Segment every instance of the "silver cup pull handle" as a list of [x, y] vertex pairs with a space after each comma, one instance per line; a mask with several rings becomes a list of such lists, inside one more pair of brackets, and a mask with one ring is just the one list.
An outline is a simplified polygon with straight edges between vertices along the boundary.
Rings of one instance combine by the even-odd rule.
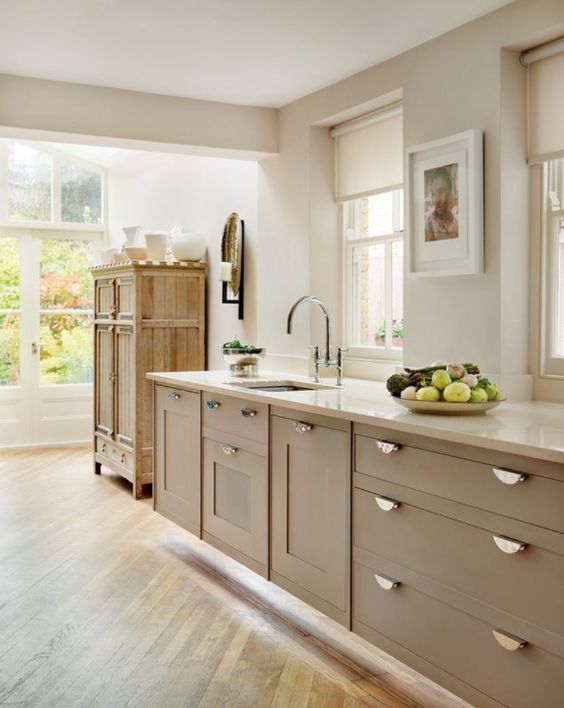
[[397, 509], [401, 504], [396, 500], [378, 495], [376, 494], [374, 498], [379, 508], [383, 511], [389, 511]]
[[377, 448], [384, 454], [390, 454], [399, 450], [400, 449], [400, 445], [393, 443], [385, 441], [379, 440], [375, 441]]
[[249, 408], [243, 408], [245, 409], [241, 409], [241, 415], [246, 418], [252, 417], [256, 417], [257, 413], [257, 411]]
[[517, 540], [495, 535], [494, 534], [493, 538], [496, 545], [501, 551], [507, 554], [513, 554], [526, 549], [527, 544]]
[[526, 481], [526, 474], [518, 473], [494, 467], [492, 469], [495, 476], [498, 480], [504, 484], [509, 485], [514, 485], [520, 482]]
[[311, 431], [313, 427], [311, 424], [299, 421], [295, 423], [295, 431], [301, 434]]
[[495, 639], [502, 647], [508, 651], [515, 651], [523, 648], [527, 645], [527, 641], [500, 629], [493, 629], [492, 632]]
[[381, 588], [385, 590], [391, 590], [397, 588], [401, 584], [400, 581], [394, 579], [386, 575], [374, 573], [374, 577]]

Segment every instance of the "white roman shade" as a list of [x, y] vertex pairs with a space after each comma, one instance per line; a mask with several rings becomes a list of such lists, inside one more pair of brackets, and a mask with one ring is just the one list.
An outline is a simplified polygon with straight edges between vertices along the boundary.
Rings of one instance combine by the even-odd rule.
[[340, 201], [378, 192], [403, 185], [402, 113], [400, 107], [380, 112], [336, 127], [331, 132], [336, 141], [335, 149], [336, 165], [336, 198]]
[[530, 164], [564, 156], [564, 51], [531, 64], [528, 69], [528, 151]]

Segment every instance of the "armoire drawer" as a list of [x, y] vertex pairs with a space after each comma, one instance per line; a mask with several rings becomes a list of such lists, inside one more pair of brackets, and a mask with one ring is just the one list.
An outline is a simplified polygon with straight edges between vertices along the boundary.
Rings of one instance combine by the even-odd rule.
[[129, 470], [132, 470], [134, 465], [134, 459], [133, 454], [117, 446], [110, 442], [97, 437], [96, 440], [96, 451], [102, 455], [106, 456], [109, 460], [122, 466]]
[[564, 691], [564, 660], [527, 641], [527, 637], [515, 637], [502, 627], [491, 626], [486, 623], [402, 583], [402, 579], [384, 576], [374, 569], [356, 562], [353, 566], [353, 631], [373, 641], [378, 641], [370, 630], [385, 637], [499, 702], [512, 708], [530, 708], [535, 705], [544, 708], [561, 708]]
[[560, 635], [564, 635], [564, 557], [528, 542], [527, 538], [513, 539], [497, 534], [495, 528], [484, 529], [443, 516], [406, 503], [356, 488], [354, 492], [353, 513], [353, 545], [367, 550], [413, 570], [442, 584]]
[[266, 445], [268, 441], [268, 405], [246, 400], [202, 391], [202, 423], [204, 429], [208, 428], [249, 439]]
[[[394, 451], [382, 446], [381, 439], [355, 434], [355, 472], [392, 482], [404, 486], [560, 532], [564, 532], [564, 481], [534, 474], [535, 461], [523, 461], [515, 466], [515, 459], [511, 459], [512, 468], [508, 465], [493, 465], [400, 444]], [[393, 441], [393, 435], [389, 435], [385, 442]]]

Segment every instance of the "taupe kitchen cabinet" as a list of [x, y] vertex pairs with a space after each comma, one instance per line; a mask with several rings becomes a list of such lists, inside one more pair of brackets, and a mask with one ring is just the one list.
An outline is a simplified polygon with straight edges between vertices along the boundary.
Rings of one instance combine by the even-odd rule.
[[561, 507], [564, 491], [564, 468], [560, 464], [460, 445], [364, 425], [355, 425], [353, 495], [353, 630], [480, 708], [495, 706], [561, 708], [564, 691], [564, 535], [555, 529], [562, 528]]
[[91, 268], [95, 290], [94, 359], [94, 471], [99, 474], [102, 464], [132, 482], [134, 497], [141, 498], [143, 485], [152, 482], [152, 384], [144, 375], [149, 371], [202, 370], [205, 366], [205, 264], [153, 264], [141, 262], [128, 262]]
[[201, 521], [200, 404], [200, 393], [156, 384], [154, 390], [155, 411], [154, 415], [155, 425], [154, 457], [155, 465], [154, 508], [158, 512], [199, 537]]
[[271, 420], [271, 580], [347, 627], [350, 622], [349, 574], [350, 552], [350, 423], [339, 419], [300, 413], [281, 408], [274, 408]]
[[268, 406], [260, 403], [250, 402], [237, 398], [208, 393], [202, 391], [202, 510], [202, 538], [264, 577], [268, 577], [268, 520], [269, 498], [268, 432]]

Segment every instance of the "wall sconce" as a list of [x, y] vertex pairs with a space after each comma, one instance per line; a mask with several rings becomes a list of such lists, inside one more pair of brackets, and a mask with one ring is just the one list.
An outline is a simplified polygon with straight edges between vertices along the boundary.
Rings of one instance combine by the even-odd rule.
[[238, 320], [244, 320], [244, 221], [240, 219], [237, 213], [233, 212], [228, 217], [224, 227], [221, 248], [220, 279], [222, 283], [222, 304], [238, 304]]

